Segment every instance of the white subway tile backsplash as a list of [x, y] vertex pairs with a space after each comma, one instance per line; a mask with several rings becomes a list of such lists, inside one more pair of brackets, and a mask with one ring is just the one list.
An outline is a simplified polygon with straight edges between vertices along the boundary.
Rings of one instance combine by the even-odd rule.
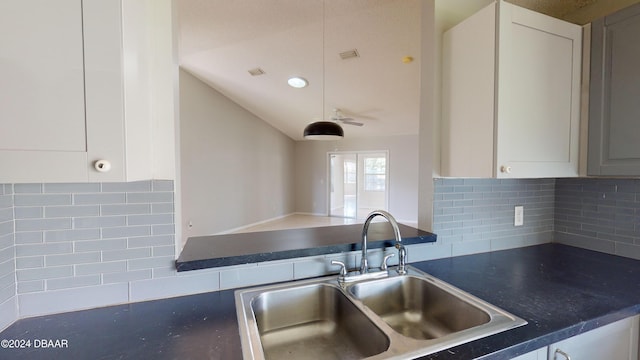
[[152, 228], [152, 234], [155, 235], [174, 235], [175, 233], [175, 225], [173, 224], [166, 224], [164, 225], [153, 225]]
[[101, 252], [82, 252], [78, 253], [67, 254], [57, 255], [45, 255], [45, 266], [49, 267], [51, 266], [68, 265], [79, 264], [96, 263], [101, 261]]
[[66, 242], [64, 243], [58, 243], [36, 244], [20, 245], [16, 245], [16, 258], [27, 256], [47, 255], [58, 254], [65, 254], [73, 252], [73, 244]]
[[70, 218], [56, 218], [52, 219], [33, 219], [15, 220], [15, 232], [27, 231], [50, 230], [54, 230], [71, 229], [72, 225], [72, 222]]
[[410, 245], [407, 250], [408, 262], [417, 262], [430, 260], [451, 257], [452, 251], [450, 244], [441, 244], [437, 242], [434, 243]]
[[174, 182], [171, 180], [152, 180], [152, 188], [154, 192], [173, 192], [174, 190]]
[[100, 192], [101, 185], [98, 183], [45, 183], [44, 186], [44, 193], [96, 193]]
[[554, 228], [556, 241], [570, 245], [577, 246], [599, 251], [640, 259], [640, 220], [638, 216], [640, 212], [640, 179], [572, 178], [567, 179], [557, 179], [555, 196], [556, 212]]
[[175, 247], [172, 243], [172, 245], [162, 246], [154, 246], [152, 249], [152, 256], [155, 257], [166, 256], [170, 256], [175, 258]]
[[[453, 256], [495, 250], [492, 244], [501, 248], [513, 247], [508, 242], [512, 242], [514, 247], [523, 242], [518, 240], [536, 234], [553, 232], [555, 197], [555, 179], [437, 179], [434, 184], [434, 217], [433, 230], [438, 236], [438, 244], [451, 244], [451, 252]], [[523, 226], [515, 227], [513, 223], [515, 205], [523, 205], [525, 217]], [[548, 242], [553, 241], [552, 236], [547, 236]]]
[[102, 215], [118, 215], [141, 214], [151, 214], [151, 204], [125, 204], [123, 205], [101, 205], [101, 211]]
[[42, 184], [15, 184], [13, 188], [15, 193], [15, 194], [34, 193], [42, 193], [42, 188], [43, 188]]
[[73, 266], [67, 265], [69, 266], [62, 266], [42, 268], [32, 269], [22, 269], [16, 271], [16, 277], [18, 282], [24, 281], [52, 279], [53, 278], [69, 277], [73, 276]]
[[169, 224], [173, 224], [173, 214], [171, 213], [169, 214], [147, 215], [131, 215], [127, 216], [127, 221], [128, 225], [146, 225]]
[[14, 296], [9, 299], [3, 303], [0, 303], [0, 329], [4, 329], [10, 325], [18, 318], [17, 301], [16, 297]]
[[66, 278], [61, 278], [46, 280], [46, 286], [47, 290], [55, 290], [73, 288], [91, 286], [99, 285], [101, 283], [101, 279], [100, 275], [91, 275], [87, 276], [77, 276]]
[[132, 237], [128, 239], [128, 247], [131, 248], [144, 247], [157, 246], [174, 245], [174, 239], [175, 239], [174, 235], [156, 235], [154, 236]]
[[[44, 217], [50, 218], [61, 217], [91, 216], [96, 216], [100, 215], [100, 207], [97, 205], [80, 206], [76, 205], [77, 206], [48, 206], [44, 208]], [[15, 216], [19, 219], [21, 217]]]
[[351, 252], [352, 253], [336, 254], [332, 256], [316, 256], [298, 260], [293, 263], [294, 279], [300, 279], [321, 276], [331, 274], [336, 274], [339, 272], [340, 268], [331, 264], [332, 259], [333, 260], [344, 262], [346, 266], [350, 269], [356, 268], [356, 260], [355, 253]]
[[14, 218], [13, 209], [9, 208], [0, 208], [0, 223], [6, 222], [10, 222], [14, 220]]
[[262, 264], [243, 267], [237, 267], [227, 270], [220, 270], [220, 289], [226, 289], [247, 286], [272, 282], [285, 281], [294, 279], [293, 264], [284, 262], [275, 264]]
[[127, 221], [125, 216], [102, 216], [98, 217], [77, 217], [73, 218], [73, 224], [74, 228], [78, 229], [83, 228], [101, 228], [120, 227], [126, 225]]
[[74, 245], [74, 251], [77, 252], [91, 251], [112, 250], [122, 250], [127, 248], [127, 238], [120, 238], [118, 239], [110, 239], [93, 241], [88, 241], [76, 242]]
[[174, 204], [172, 203], [155, 203], [157, 204], [152, 204], [152, 213], [155, 214], [174, 213]]
[[18, 318], [18, 311], [15, 298], [16, 294], [16, 274], [15, 248], [14, 203], [13, 186], [9, 185], [0, 185], [0, 330], [7, 326]]
[[45, 291], [45, 281], [43, 280], [36, 280], [32, 281], [22, 281], [17, 284], [17, 294], [20, 294], [32, 292], [40, 292]]
[[75, 275], [86, 275], [99, 274], [112, 273], [127, 272], [127, 261], [114, 261], [112, 262], [103, 262], [87, 264], [83, 264], [75, 265]]
[[156, 203], [168, 203], [173, 202], [173, 192], [155, 192], [153, 193], [127, 193], [127, 203], [147, 203], [151, 204]]
[[104, 284], [117, 283], [126, 283], [136, 281], [144, 280], [152, 278], [152, 269], [142, 269], [144, 270], [129, 271], [125, 273], [111, 273], [102, 275]]
[[141, 258], [147, 258], [151, 257], [152, 253], [151, 248], [138, 248], [136, 249], [129, 249], [119, 250], [103, 251], [102, 253], [103, 261], [111, 261], [132, 259]]
[[101, 193], [99, 194], [73, 194], [73, 203], [76, 205], [88, 205], [95, 204], [99, 205], [104, 204], [121, 204], [125, 203], [125, 193]]
[[20, 233], [15, 233], [14, 238], [15, 236], [15, 243], [16, 245], [23, 244], [35, 244], [42, 243], [43, 241], [43, 233], [41, 232], [18, 232]]
[[126, 227], [118, 227], [108, 228], [102, 229], [102, 239], [117, 238], [121, 238], [141, 236], [150, 235], [151, 231], [151, 226], [128, 226]]
[[[7, 311], [15, 319], [19, 302], [20, 317], [224, 289], [338, 273], [329, 263], [332, 258], [347, 260], [351, 268], [357, 267], [358, 252], [308, 258], [179, 273], [175, 271], [174, 181], [150, 180], [130, 183], [52, 184], [0, 184], [0, 296], [9, 297], [0, 306], [0, 329], [7, 318], [2, 313]], [[640, 226], [636, 219], [640, 209], [640, 180], [587, 180], [537, 179], [533, 180], [493, 179], [437, 179], [434, 189], [434, 227], [438, 236], [438, 243], [408, 246], [409, 263], [478, 252], [539, 244], [555, 240], [570, 244], [640, 258]], [[525, 221], [522, 227], [513, 227], [513, 209], [514, 205], [525, 205]], [[371, 251], [371, 261], [381, 260], [383, 251]], [[8, 257], [3, 249], [15, 249], [15, 259]]]
[[124, 303], [129, 302], [129, 293], [127, 284], [102, 284], [104, 285], [85, 287], [19, 294], [18, 299], [21, 317], [27, 317], [55, 313], [79, 310]]
[[13, 206], [13, 196], [9, 195], [0, 195], [0, 208], [12, 208]]
[[[178, 276], [178, 274], [185, 274], [183, 273], [179, 273], [173, 268], [153, 268], [152, 271], [152, 278], [157, 279], [155, 278], [172, 277]], [[216, 271], [218, 271], [217, 268]]]
[[16, 269], [40, 268], [44, 267], [44, 256], [33, 256], [31, 257], [22, 257], [16, 258]]
[[102, 183], [102, 192], [119, 192], [123, 193], [130, 192], [151, 192], [151, 181], [138, 181], [137, 182], [117, 183]]
[[10, 246], [0, 249], [0, 263], [6, 262], [9, 261], [13, 261], [15, 255], [13, 246]]
[[452, 248], [452, 256], [459, 256], [487, 252], [491, 251], [491, 244], [490, 240], [481, 240], [479, 241], [468, 241], [454, 242], [451, 244]]
[[44, 242], [48, 243], [59, 242], [69, 242], [83, 240], [91, 240], [100, 239], [100, 229], [76, 229], [72, 230], [44, 231]]
[[5, 235], [12, 234], [14, 230], [14, 226], [13, 222], [3, 222], [5, 223], [0, 223], [0, 235]]
[[39, 218], [43, 218], [44, 211], [44, 207], [18, 207], [14, 209], [15, 220], [16, 219], [26, 219]]
[[167, 277], [156, 278], [148, 280], [136, 281], [130, 282], [130, 301], [143, 301], [161, 298], [180, 296], [186, 294], [194, 294], [220, 290], [220, 280], [218, 271], [202, 270], [188, 272], [189, 274]]
[[174, 261], [175, 263], [175, 258], [172, 256], [163, 256], [159, 257], [145, 258], [133, 259], [127, 260], [129, 270], [135, 270], [155, 268], [175, 268]]
[[16, 291], [15, 286], [11, 285], [13, 286], [3, 287], [5, 288], [0, 288], [0, 303], [3, 303], [15, 297]]
[[72, 196], [69, 194], [46, 194], [41, 195], [25, 194], [16, 194], [14, 197], [14, 206], [18, 207], [23, 206], [43, 206], [66, 205], [72, 205]]
[[0, 288], [3, 288], [13, 286], [15, 287], [15, 276], [13, 272], [9, 272], [4, 275], [0, 277]]

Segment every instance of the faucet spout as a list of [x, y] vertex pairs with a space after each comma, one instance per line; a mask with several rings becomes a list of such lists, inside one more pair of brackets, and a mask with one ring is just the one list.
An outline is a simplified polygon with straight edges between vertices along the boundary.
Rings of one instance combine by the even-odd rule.
[[369, 226], [372, 220], [377, 216], [383, 216], [391, 225], [394, 233], [395, 241], [395, 246], [400, 250], [400, 261], [402, 266], [399, 270], [405, 271], [406, 251], [401, 244], [402, 239], [400, 233], [398, 224], [393, 216], [388, 212], [381, 210], [375, 210], [369, 214], [364, 224], [362, 234], [362, 252], [360, 269], [360, 273], [363, 274], [367, 273], [369, 268], [367, 254], [367, 235]]

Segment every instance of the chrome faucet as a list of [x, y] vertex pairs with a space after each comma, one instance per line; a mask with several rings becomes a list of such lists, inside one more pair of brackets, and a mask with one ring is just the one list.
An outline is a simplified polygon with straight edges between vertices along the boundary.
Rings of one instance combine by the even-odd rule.
[[[402, 244], [402, 241], [398, 225], [394, 217], [388, 212], [381, 210], [375, 210], [369, 214], [364, 224], [362, 235], [362, 253], [360, 269], [360, 273], [363, 274], [367, 273], [369, 269], [367, 254], [367, 235], [370, 222], [377, 216], [382, 216], [391, 224], [395, 238], [395, 246], [399, 252], [399, 263], [397, 271], [400, 274], [406, 274], [406, 261], [407, 255], [406, 250]], [[384, 262], [386, 266], [386, 256]]]

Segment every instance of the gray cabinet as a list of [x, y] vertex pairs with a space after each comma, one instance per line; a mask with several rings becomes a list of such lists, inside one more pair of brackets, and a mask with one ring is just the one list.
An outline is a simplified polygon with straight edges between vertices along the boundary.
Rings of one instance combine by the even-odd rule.
[[588, 162], [587, 171], [588, 175], [640, 175], [640, 65], [640, 42], [638, 38], [640, 34], [640, 4], [636, 4], [593, 22], [591, 30], [591, 63], [589, 111]]

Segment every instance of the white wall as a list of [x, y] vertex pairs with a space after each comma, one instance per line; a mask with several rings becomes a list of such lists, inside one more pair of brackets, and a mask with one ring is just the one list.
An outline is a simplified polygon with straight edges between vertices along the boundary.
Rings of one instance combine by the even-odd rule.
[[180, 75], [180, 135], [181, 191], [183, 241], [192, 236], [213, 234], [278, 217], [294, 212], [294, 141], [182, 69]]
[[295, 206], [297, 212], [327, 215], [328, 211], [328, 153], [335, 151], [356, 151], [389, 150], [389, 211], [399, 221], [417, 223], [418, 207], [418, 135], [395, 136], [354, 139], [346, 138], [342, 140], [326, 142], [322, 141], [301, 141], [296, 143], [295, 154], [296, 181]]

